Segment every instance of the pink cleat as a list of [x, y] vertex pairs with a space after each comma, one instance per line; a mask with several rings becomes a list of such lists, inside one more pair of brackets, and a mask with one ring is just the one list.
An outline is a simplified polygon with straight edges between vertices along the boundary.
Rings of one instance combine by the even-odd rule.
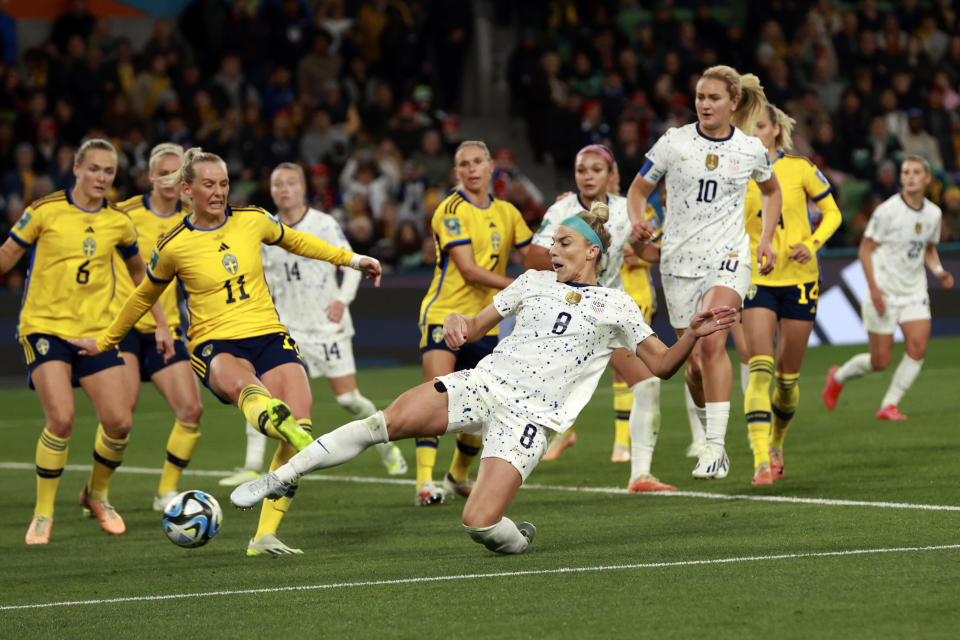
[[876, 416], [878, 420], [904, 421], [907, 420], [907, 416], [901, 413], [896, 405], [888, 405], [877, 411]]
[[628, 488], [628, 493], [658, 492], [667, 491], [677, 491], [676, 487], [662, 482], [653, 476], [642, 476], [631, 482]]
[[782, 480], [784, 476], [783, 448], [776, 448], [771, 446], [768, 450], [770, 460], [771, 474], [774, 480]]
[[835, 377], [838, 367], [834, 366], [829, 369], [823, 391], [823, 400], [826, 407], [830, 410], [834, 410], [836, 406], [839, 395], [843, 388], [841, 384], [836, 381]]

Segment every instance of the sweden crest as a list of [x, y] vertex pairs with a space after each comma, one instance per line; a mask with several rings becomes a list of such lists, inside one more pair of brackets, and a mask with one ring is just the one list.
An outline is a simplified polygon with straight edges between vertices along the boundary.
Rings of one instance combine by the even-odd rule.
[[755, 285], [751, 285], [747, 293], [747, 299], [749, 300], [753, 300], [757, 293], [757, 286]]
[[502, 240], [501, 235], [495, 230], [491, 235], [491, 246], [494, 251], [499, 251], [501, 246]]
[[431, 332], [431, 338], [434, 343], [439, 343], [443, 341], [443, 328], [440, 326], [436, 326]]
[[227, 272], [231, 275], [235, 275], [238, 270], [238, 262], [235, 256], [229, 253], [225, 253], [222, 259], [222, 263]]
[[211, 344], [207, 344], [202, 350], [201, 352], [201, 356], [204, 357], [209, 357], [213, 350], [213, 346]]
[[89, 258], [93, 256], [96, 250], [96, 242], [92, 236], [88, 236], [83, 242], [82, 246], [84, 255]]
[[36, 343], [36, 350], [43, 356], [47, 355], [49, 351], [50, 346], [49, 341], [45, 338], [40, 338]]

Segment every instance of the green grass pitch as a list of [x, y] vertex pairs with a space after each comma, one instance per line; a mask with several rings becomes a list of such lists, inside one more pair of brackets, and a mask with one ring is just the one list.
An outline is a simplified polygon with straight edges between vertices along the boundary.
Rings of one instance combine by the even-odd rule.
[[[820, 395], [826, 369], [863, 350], [860, 346], [811, 348], [801, 378], [801, 404], [785, 445], [786, 478], [772, 487], [751, 488], [752, 462], [736, 383], [727, 442], [733, 465], [727, 480], [694, 481], [684, 452], [689, 440], [680, 376], [663, 384], [661, 432], [653, 472], [682, 491], [676, 496], [624, 494], [630, 465], [609, 463], [613, 416], [609, 372], [578, 422], [579, 443], [555, 462], [540, 464], [507, 515], [537, 524], [538, 537], [528, 555], [499, 558], [474, 543], [460, 530], [460, 501], [429, 509], [413, 507], [413, 442], [400, 443], [412, 470], [399, 482], [385, 475], [374, 452], [305, 482], [280, 529], [280, 539], [305, 551], [301, 557], [247, 558], [244, 551], [260, 510], [236, 511], [216, 478], [241, 462], [243, 431], [241, 414], [204, 392], [203, 438], [181, 487], [213, 492], [225, 510], [222, 532], [204, 548], [186, 551], [167, 542], [151, 504], [172, 416], [152, 386], [144, 385], [126, 458], [111, 487], [111, 500], [129, 525], [127, 534], [113, 538], [82, 517], [75, 498], [88, 473], [95, 419], [88, 401], [79, 395], [68, 469], [61, 481], [51, 545], [29, 549], [22, 543], [36, 493], [32, 468], [42, 415], [36, 395], [24, 389], [0, 390], [0, 487], [0, 637], [97, 638], [241, 637], [418, 638], [772, 637], [783, 638], [953, 638], [960, 623], [960, 454], [960, 339], [933, 339], [921, 375], [899, 408], [910, 417], [903, 423], [876, 422], [874, 415], [893, 370], [849, 383], [834, 413], [823, 408]], [[420, 378], [419, 369], [361, 370], [360, 389], [381, 407]], [[314, 425], [319, 433], [347, 421], [323, 380], [315, 380]], [[454, 438], [441, 439], [436, 478], [449, 464]]]

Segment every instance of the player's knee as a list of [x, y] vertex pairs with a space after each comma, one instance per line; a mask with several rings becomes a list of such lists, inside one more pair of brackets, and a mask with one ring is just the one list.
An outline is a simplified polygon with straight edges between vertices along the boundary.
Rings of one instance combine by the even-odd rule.
[[189, 424], [197, 424], [200, 422], [203, 412], [203, 404], [198, 400], [188, 402], [179, 407], [175, 412], [176, 418], [182, 422]]
[[927, 346], [927, 340], [908, 340], [905, 349], [907, 355], [914, 360], [921, 360], [925, 357], [925, 353]]
[[874, 371], [883, 371], [890, 363], [892, 353], [887, 352], [870, 353], [870, 360], [871, 366]]
[[111, 438], [118, 439], [122, 439], [127, 437], [132, 427], [132, 414], [124, 411], [119, 411], [101, 417], [101, 423], [106, 434]]
[[55, 410], [47, 413], [46, 418], [46, 429], [56, 436], [62, 438], [69, 437], [72, 433], [74, 418], [74, 412], [71, 410]]

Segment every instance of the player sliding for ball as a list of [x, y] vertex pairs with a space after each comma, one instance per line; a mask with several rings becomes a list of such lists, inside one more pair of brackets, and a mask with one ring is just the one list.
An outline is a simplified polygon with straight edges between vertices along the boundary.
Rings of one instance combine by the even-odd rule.
[[683, 364], [699, 338], [729, 327], [736, 319], [734, 308], [716, 307], [692, 316], [689, 328], [669, 349], [654, 335], [635, 302], [626, 293], [597, 285], [597, 264], [610, 245], [610, 236], [604, 224], [610, 215], [606, 204], [596, 201], [588, 211], [564, 219], [556, 230], [550, 254], [555, 272], [528, 271], [494, 296], [493, 302], [471, 318], [452, 313], [444, 321], [444, 339], [452, 350], [479, 339], [504, 317], [516, 314], [516, 329], [472, 370], [458, 371], [424, 383], [402, 394], [385, 410], [321, 436], [280, 468], [235, 489], [230, 498], [237, 507], [248, 508], [267, 498], [284, 495], [305, 473], [346, 463], [374, 444], [405, 438], [467, 432], [482, 436], [483, 451], [477, 479], [462, 513], [463, 526], [472, 539], [495, 552], [509, 554], [526, 552], [536, 530], [530, 522], [517, 525], [504, 515], [519, 488], [543, 456], [550, 432], [567, 431], [591, 396], [615, 348], [630, 348], [655, 374], [663, 378], [670, 378]]

